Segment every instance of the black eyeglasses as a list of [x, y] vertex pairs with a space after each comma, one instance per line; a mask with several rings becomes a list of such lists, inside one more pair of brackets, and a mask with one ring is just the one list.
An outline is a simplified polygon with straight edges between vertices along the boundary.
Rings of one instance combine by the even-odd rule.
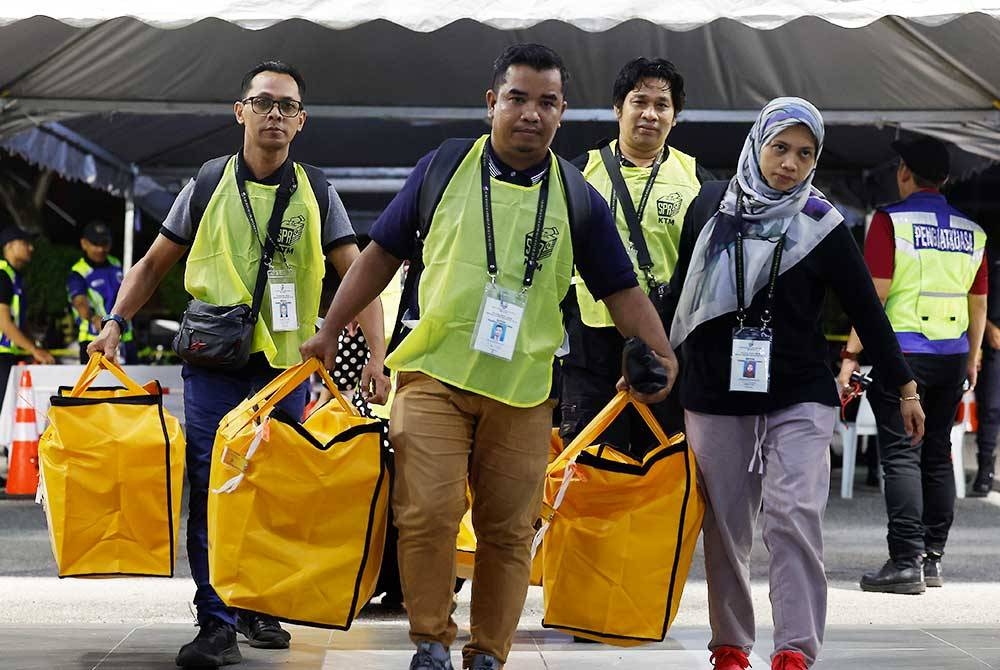
[[276, 100], [267, 95], [259, 95], [257, 96], [249, 97], [241, 101], [244, 105], [249, 102], [253, 112], [260, 115], [268, 115], [276, 104], [280, 114], [284, 117], [295, 118], [303, 111], [303, 106], [301, 102], [289, 98]]

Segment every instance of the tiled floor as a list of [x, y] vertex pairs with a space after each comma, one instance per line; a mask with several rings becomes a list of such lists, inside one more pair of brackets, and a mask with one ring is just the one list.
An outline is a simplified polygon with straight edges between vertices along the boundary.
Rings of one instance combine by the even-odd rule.
[[[159, 624], [136, 628], [117, 626], [6, 626], [0, 629], [0, 666], [7, 670], [148, 670], [173, 668], [176, 650], [193, 636], [194, 629], [188, 625]], [[1000, 633], [994, 627], [833, 627], [828, 630], [826, 646], [816, 667], [821, 670], [860, 670], [869, 668], [911, 670], [964, 670], [1000, 668]], [[706, 646], [708, 630], [683, 628], [673, 630], [664, 643], [631, 649], [619, 649], [602, 645], [579, 645], [557, 632], [539, 629], [520, 631], [507, 664], [508, 670], [589, 670], [625, 668], [632, 670], [708, 670]], [[287, 651], [256, 650], [242, 644], [245, 670], [406, 670], [412, 652], [403, 625], [357, 625], [348, 633], [293, 627], [293, 647]], [[750, 657], [755, 669], [767, 668], [766, 653], [770, 635], [763, 631], [761, 653]], [[458, 661], [458, 640], [453, 660]]]

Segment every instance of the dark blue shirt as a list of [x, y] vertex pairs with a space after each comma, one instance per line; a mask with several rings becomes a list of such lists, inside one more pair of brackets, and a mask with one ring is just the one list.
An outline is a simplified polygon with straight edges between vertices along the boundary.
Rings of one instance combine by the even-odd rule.
[[[582, 221], [569, 221], [575, 266], [596, 300], [600, 300], [618, 291], [639, 286], [632, 264], [623, 246], [606, 201], [595, 189], [588, 184], [591, 206], [590, 219]], [[372, 240], [395, 257], [404, 260], [412, 258], [415, 251], [416, 238], [419, 227], [419, 194], [427, 168], [436, 151], [433, 151], [421, 158], [401, 189], [373, 225], [369, 233]], [[548, 164], [548, 159], [541, 164], [523, 171], [517, 171], [504, 164], [490, 148], [491, 174], [498, 180], [525, 186], [535, 183]]]

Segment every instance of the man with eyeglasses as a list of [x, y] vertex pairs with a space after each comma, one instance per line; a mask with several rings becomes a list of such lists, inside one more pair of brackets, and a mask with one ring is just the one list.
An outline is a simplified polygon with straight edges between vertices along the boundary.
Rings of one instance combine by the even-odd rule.
[[[197, 586], [195, 599], [200, 630], [195, 640], [181, 648], [175, 662], [182, 667], [211, 667], [238, 663], [242, 660], [236, 639], [237, 630], [248, 638], [252, 647], [287, 649], [291, 637], [272, 616], [227, 608], [211, 585], [208, 572], [207, 501], [211, 456], [216, 428], [224, 415], [286, 368], [300, 361], [299, 346], [314, 333], [326, 257], [342, 277], [359, 253], [355, 236], [340, 198], [317, 169], [288, 160], [289, 146], [305, 124], [304, 83], [299, 71], [283, 62], [267, 61], [251, 69], [243, 78], [241, 98], [233, 105], [237, 122], [244, 127], [244, 145], [239, 153], [210, 161], [200, 168], [197, 179], [182, 189], [150, 250], [125, 277], [112, 312], [104, 319], [102, 333], [87, 349], [114, 358], [124, 324], [145, 304], [169, 269], [188, 251], [184, 285], [192, 296], [210, 305], [251, 304], [262, 256], [274, 248], [258, 320], [254, 328], [249, 363], [237, 370], [222, 371], [185, 363], [183, 369], [188, 474], [190, 489], [187, 547], [192, 574]], [[383, 373], [385, 345], [381, 304], [376, 298], [356, 315], [372, 353], [361, 377], [364, 399], [377, 403], [385, 403], [390, 383]], [[305, 385], [279, 405], [292, 416], [302, 416], [308, 390]], [[270, 221], [273, 209], [282, 205], [277, 192], [291, 193], [280, 220]], [[275, 295], [292, 296], [294, 309]]]

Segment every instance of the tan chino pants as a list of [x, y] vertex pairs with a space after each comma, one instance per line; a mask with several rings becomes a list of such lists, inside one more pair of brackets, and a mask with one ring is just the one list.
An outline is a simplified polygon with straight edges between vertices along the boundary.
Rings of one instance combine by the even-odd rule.
[[466, 481], [473, 491], [472, 515], [478, 542], [475, 560], [471, 613], [471, 640], [462, 652], [467, 667], [476, 653], [486, 653], [505, 663], [528, 591], [530, 564], [530, 543], [541, 502], [543, 481], [548, 457], [553, 402], [546, 402], [531, 408], [518, 408], [443, 384], [422, 373], [400, 373], [390, 421], [390, 437], [395, 453], [396, 474], [393, 498], [396, 525], [399, 531], [398, 551], [400, 574], [413, 642], [436, 641], [450, 648], [458, 631], [450, 612], [456, 575], [455, 550], [459, 524], [466, 508]]

